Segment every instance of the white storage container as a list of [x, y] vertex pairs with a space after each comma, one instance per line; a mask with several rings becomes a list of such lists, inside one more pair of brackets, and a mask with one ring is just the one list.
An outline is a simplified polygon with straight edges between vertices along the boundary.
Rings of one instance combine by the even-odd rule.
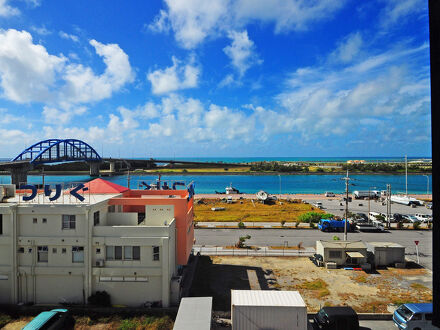
[[232, 329], [239, 330], [255, 330], [259, 329], [282, 330], [307, 330], [307, 309], [304, 301], [298, 291], [274, 291], [252, 290], [231, 290], [231, 309]]

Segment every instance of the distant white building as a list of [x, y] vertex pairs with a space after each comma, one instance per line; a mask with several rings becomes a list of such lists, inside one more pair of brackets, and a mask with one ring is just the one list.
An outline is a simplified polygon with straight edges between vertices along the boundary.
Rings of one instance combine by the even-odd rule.
[[[112, 303], [133, 306], [138, 306], [146, 303], [159, 302], [165, 307], [171, 305], [171, 296], [178, 297], [178, 292], [171, 293], [173, 277], [177, 275], [176, 222], [174, 215], [173, 199], [167, 197], [170, 202], [161, 204], [163, 200], [152, 195], [154, 205], [145, 205], [142, 212], [126, 212], [122, 205], [115, 205], [110, 202], [122, 198], [128, 189], [124, 187], [112, 184], [108, 189], [114, 193], [94, 193], [90, 190], [85, 201], [81, 202], [64, 195], [62, 202], [51, 202], [43, 196], [36, 200], [24, 202], [21, 196], [16, 196], [0, 203], [0, 303], [28, 303], [45, 304], [68, 303], [87, 303], [87, 298], [97, 291], [105, 291], [110, 295]], [[184, 195], [189, 192], [178, 190], [171, 193], [181, 192], [186, 203], [187, 199]], [[149, 196], [139, 196], [139, 200], [146, 202]], [[193, 228], [191, 211], [191, 223], [189, 228]], [[132, 201], [136, 198], [126, 197]], [[181, 198], [175, 194], [175, 199]], [[191, 231], [185, 227], [185, 232]]]

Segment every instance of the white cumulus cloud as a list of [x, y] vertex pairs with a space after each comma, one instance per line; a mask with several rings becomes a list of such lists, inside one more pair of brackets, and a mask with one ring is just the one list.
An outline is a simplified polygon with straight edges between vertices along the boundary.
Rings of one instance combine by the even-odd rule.
[[59, 31], [59, 36], [64, 39], [70, 40], [75, 42], [79, 42], [79, 38], [75, 35], [71, 34], [69, 34], [63, 31]]
[[241, 78], [245, 73], [252, 65], [256, 64], [260, 64], [262, 61], [258, 59], [258, 57], [255, 51], [255, 43], [250, 39], [246, 30], [242, 32], [231, 31], [228, 36], [231, 41], [231, 45], [227, 46], [223, 49], [226, 55], [231, 59], [231, 63], [234, 68], [238, 73]]
[[5, 17], [12, 16], [20, 14], [20, 11], [16, 8], [12, 7], [7, 3], [10, 1], [6, 0], [0, 0], [0, 17]]
[[220, 35], [224, 35], [226, 31], [237, 30], [241, 29], [247, 24], [254, 21], [273, 24], [275, 33], [281, 33], [293, 30], [306, 30], [311, 23], [319, 21], [330, 19], [336, 11], [343, 7], [345, 0], [336, 1], [330, 0], [311, 1], [305, 0], [215, 0], [208, 1], [202, 0], [164, 0], [166, 4], [166, 10], [161, 10], [158, 15], [150, 25], [150, 30], [156, 32], [166, 32], [170, 29], [174, 30], [175, 38], [184, 48], [190, 49], [196, 47], [207, 38], [214, 38]]
[[159, 69], [147, 74], [147, 78], [150, 82], [152, 86], [152, 92], [155, 94], [163, 94], [173, 92], [179, 90], [197, 87], [200, 73], [199, 67], [194, 64], [194, 60], [192, 58], [188, 63], [184, 64], [174, 57], [172, 57], [173, 65], [164, 69]]
[[53, 92], [51, 89], [54, 85], [58, 75], [63, 70], [66, 59], [62, 56], [50, 55], [42, 45], [34, 44], [32, 38], [31, 34], [25, 31], [11, 30], [0, 30], [0, 83], [3, 90], [4, 97], [13, 101], [20, 103], [24, 103], [34, 101], [43, 101], [53, 98]]

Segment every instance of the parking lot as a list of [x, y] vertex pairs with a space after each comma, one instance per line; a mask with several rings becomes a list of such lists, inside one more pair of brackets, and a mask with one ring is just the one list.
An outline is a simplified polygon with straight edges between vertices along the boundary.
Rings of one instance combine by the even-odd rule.
[[[375, 200], [353, 200], [347, 204], [350, 212], [355, 213], [361, 212], [367, 214], [369, 210], [373, 212], [378, 212], [386, 214], [386, 204], [382, 206], [382, 202]], [[345, 212], [345, 201], [343, 201], [339, 198], [325, 198], [320, 199], [311, 199], [309, 200], [305, 199], [306, 202], [313, 205], [318, 202], [322, 202], [322, 209], [327, 212], [333, 214], [337, 216], [344, 216]], [[432, 217], [432, 210], [428, 209], [424, 206], [417, 206], [414, 208], [403, 204], [391, 203], [391, 214], [397, 213], [404, 214], [408, 214], [412, 215], [417, 213], [431, 215]]]

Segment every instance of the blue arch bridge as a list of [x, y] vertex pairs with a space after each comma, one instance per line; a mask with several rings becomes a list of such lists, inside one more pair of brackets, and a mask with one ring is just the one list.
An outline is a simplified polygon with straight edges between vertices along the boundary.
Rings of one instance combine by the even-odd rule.
[[[100, 172], [100, 165], [104, 162], [109, 163], [109, 174], [116, 174], [116, 164], [119, 164], [119, 170], [129, 170], [133, 168], [152, 168], [158, 163], [166, 163], [172, 165], [176, 163], [182, 164], [209, 165], [216, 165], [216, 163], [197, 162], [173, 160], [143, 159], [103, 158], [98, 154], [94, 148], [85, 142], [77, 139], [48, 139], [36, 143], [23, 150], [21, 153], [10, 161], [0, 163], [0, 169], [6, 170], [11, 173], [11, 183], [16, 185], [17, 187], [21, 184], [27, 183], [27, 176], [30, 171], [40, 167], [45, 164], [49, 164], [71, 162], [86, 162], [90, 164], [90, 176], [99, 176]], [[221, 166], [237, 166], [242, 165], [236, 163], [232, 164], [222, 163], [217, 164]]]

